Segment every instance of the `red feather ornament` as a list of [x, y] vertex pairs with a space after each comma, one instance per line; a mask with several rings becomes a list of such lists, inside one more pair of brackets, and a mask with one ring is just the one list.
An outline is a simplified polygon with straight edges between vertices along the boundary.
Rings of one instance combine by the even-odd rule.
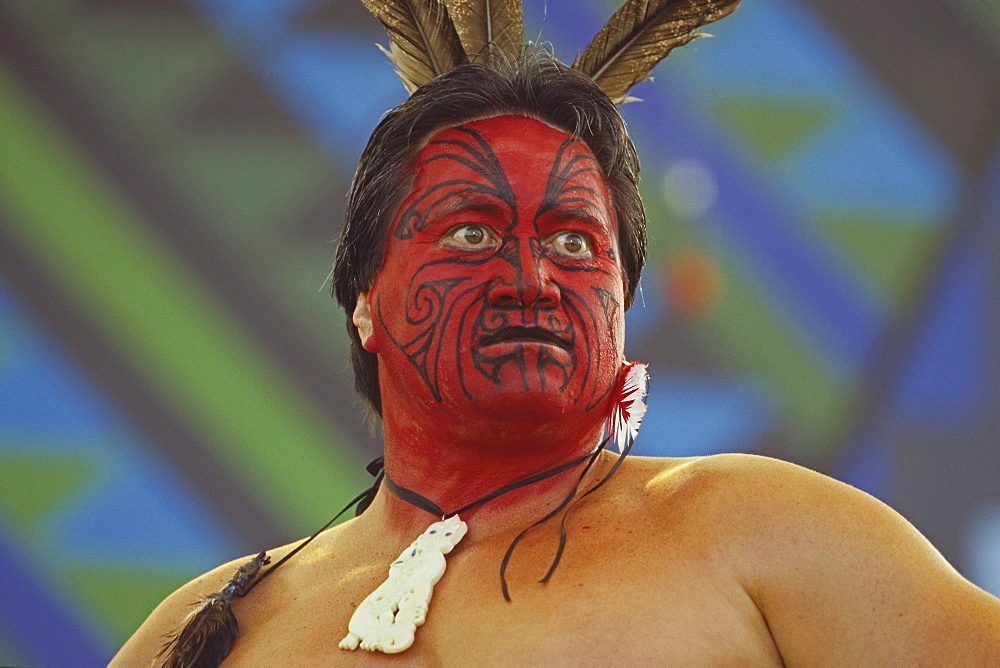
[[640, 424], [647, 410], [645, 399], [648, 389], [648, 377], [647, 366], [644, 362], [626, 362], [620, 375], [614, 403], [605, 428], [605, 438], [610, 438], [616, 445], [619, 453], [624, 452], [625, 448], [636, 438]]

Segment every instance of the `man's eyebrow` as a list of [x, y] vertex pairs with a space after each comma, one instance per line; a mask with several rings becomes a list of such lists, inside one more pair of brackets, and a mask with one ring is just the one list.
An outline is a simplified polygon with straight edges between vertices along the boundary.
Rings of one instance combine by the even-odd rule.
[[575, 203], [571, 205], [556, 206], [548, 212], [548, 216], [557, 221], [591, 221], [595, 223], [599, 223], [607, 218], [606, 210], [589, 204], [579, 203]]
[[460, 212], [477, 212], [487, 214], [501, 212], [506, 209], [505, 205], [494, 197], [479, 195], [456, 194], [450, 196], [439, 206], [435, 210], [435, 215], [447, 215]]

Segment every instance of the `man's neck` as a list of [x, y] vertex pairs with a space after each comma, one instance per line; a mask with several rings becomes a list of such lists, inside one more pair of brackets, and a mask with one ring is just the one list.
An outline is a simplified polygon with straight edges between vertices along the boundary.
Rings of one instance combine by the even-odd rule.
[[[395, 419], [388, 412], [385, 427], [385, 451], [386, 473], [396, 484], [429, 499], [448, 514], [508, 485], [582, 458], [599, 447], [603, 425], [595, 420], [550, 421], [542, 427], [527, 428], [524, 424], [501, 424], [483, 420], [478, 425], [464, 424], [459, 428], [438, 423], [428, 430], [421, 429], [419, 424]], [[586, 460], [553, 476], [511, 491], [463, 514], [464, 520], [475, 516], [480, 532], [488, 527], [499, 528], [525, 514], [536, 514], [542, 509], [555, 507], [574, 488], [586, 466]], [[373, 509], [383, 515], [387, 525], [408, 533], [433, 519], [428, 513], [395, 496], [383, 485]]]

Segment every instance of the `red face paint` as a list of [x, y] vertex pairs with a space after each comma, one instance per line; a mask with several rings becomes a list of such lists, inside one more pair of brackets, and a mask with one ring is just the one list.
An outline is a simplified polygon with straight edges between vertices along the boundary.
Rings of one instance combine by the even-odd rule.
[[380, 354], [380, 376], [385, 414], [415, 405], [423, 412], [446, 408], [439, 418], [453, 423], [488, 413], [516, 415], [537, 426], [538, 421], [573, 415], [600, 421], [606, 413], [609, 393], [617, 378], [623, 354], [623, 286], [614, 216], [601, 170], [588, 147], [568, 134], [523, 116], [500, 116], [438, 131], [418, 154], [413, 188], [399, 209], [390, 234], [385, 262], [369, 295], [375, 332], [365, 347]]

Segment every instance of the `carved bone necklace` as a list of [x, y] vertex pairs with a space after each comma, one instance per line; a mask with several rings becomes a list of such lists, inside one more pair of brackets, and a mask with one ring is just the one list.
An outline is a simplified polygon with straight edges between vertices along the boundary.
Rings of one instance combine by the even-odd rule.
[[[362, 649], [390, 653], [402, 652], [411, 646], [415, 638], [416, 628], [425, 622], [434, 585], [440, 580], [446, 568], [445, 557], [465, 535], [467, 527], [460, 515], [511, 491], [536, 483], [575, 467], [589, 459], [581, 476], [581, 480], [605, 445], [606, 441], [593, 452], [554, 468], [504, 486], [449, 513], [423, 495], [397, 484], [384, 474], [383, 480], [387, 488], [401, 500], [442, 519], [432, 524], [390, 565], [388, 578], [357, 607], [349, 623], [349, 634], [339, 643], [340, 648], [348, 650]], [[517, 539], [502, 562], [501, 573], [504, 595], [509, 599], [503, 572]], [[578, 485], [558, 509], [565, 506], [576, 492]]]
[[[433, 501], [394, 482], [382, 471], [385, 486], [400, 499], [443, 520], [432, 525], [406, 549], [390, 567], [388, 579], [359, 605], [349, 623], [349, 634], [339, 643], [342, 649], [355, 650], [359, 645], [362, 649], [392, 653], [402, 652], [413, 644], [417, 627], [424, 623], [434, 585], [441, 579], [446, 567], [445, 557], [466, 533], [467, 527], [459, 515], [513, 490], [535, 483], [572, 468], [588, 460], [572, 490], [554, 510], [518, 534], [509, 546], [500, 566], [501, 587], [504, 598], [511, 601], [504, 573], [513, 551], [526, 533], [555, 516], [573, 501], [585, 476], [609, 442], [615, 441], [621, 455], [603, 478], [581, 495], [580, 499], [594, 492], [609, 480], [629, 453], [646, 410], [644, 399], [648, 380], [645, 363], [633, 362], [624, 366], [614, 404], [605, 428], [605, 438], [593, 452], [562, 465], [500, 488], [450, 513], [444, 511]], [[560, 541], [552, 564], [540, 582], [548, 582], [559, 563], [566, 543], [565, 512], [560, 527]], [[379, 486], [377, 480], [372, 492]]]

